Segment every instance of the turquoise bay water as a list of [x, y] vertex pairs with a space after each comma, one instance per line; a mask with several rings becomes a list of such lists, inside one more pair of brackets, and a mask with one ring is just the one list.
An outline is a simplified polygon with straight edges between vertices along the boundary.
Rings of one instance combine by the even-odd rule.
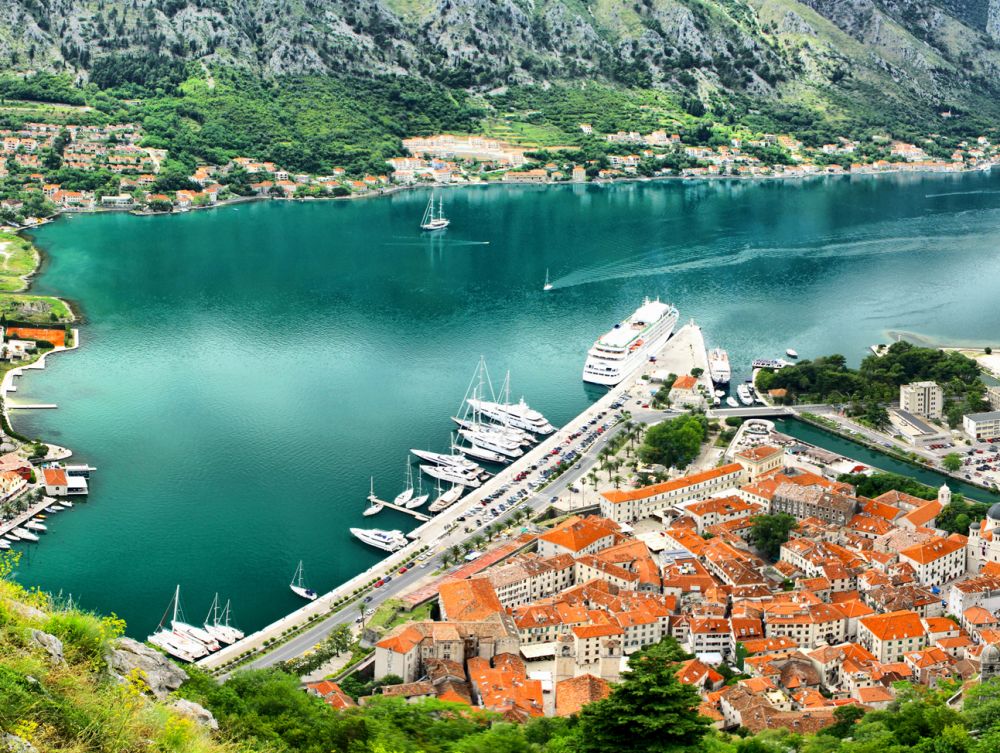
[[[35, 237], [50, 259], [35, 289], [79, 301], [87, 319], [80, 351], [50, 359], [47, 370], [21, 380], [18, 398], [58, 403], [59, 410], [17, 414], [19, 429], [73, 447], [78, 458], [98, 466], [90, 501], [54, 518], [43, 544], [27, 548], [18, 575], [23, 582], [72, 595], [85, 606], [125, 616], [135, 636], [156, 626], [177, 582], [181, 584], [187, 613], [200, 620], [215, 590], [232, 599], [235, 620], [253, 630], [300, 604], [286, 586], [300, 558], [312, 586], [326, 590], [379, 558], [345, 531], [360, 522], [370, 475], [382, 496], [401, 490], [408, 447], [446, 448], [450, 424], [478, 358], [484, 354], [496, 378], [511, 369], [514, 389], [556, 423], [566, 422], [596, 396], [579, 381], [585, 351], [599, 333], [634, 309], [644, 295], [662, 295], [703, 326], [710, 345], [726, 346], [739, 373], [754, 356], [778, 356], [789, 346], [808, 356], [836, 351], [855, 362], [890, 329], [916, 331], [947, 340], [988, 340], [1000, 334], [997, 298], [1000, 276], [1000, 179], [987, 175], [814, 180], [806, 182], [710, 182], [600, 186], [468, 188], [444, 193], [452, 227], [439, 237], [423, 237], [416, 227], [428, 195], [420, 191], [355, 202], [262, 203], [172, 217], [80, 216], [42, 228]], [[387, 510], [374, 519], [378, 525], [409, 528], [411, 519]], [[540, 291], [548, 267], [557, 289]]]

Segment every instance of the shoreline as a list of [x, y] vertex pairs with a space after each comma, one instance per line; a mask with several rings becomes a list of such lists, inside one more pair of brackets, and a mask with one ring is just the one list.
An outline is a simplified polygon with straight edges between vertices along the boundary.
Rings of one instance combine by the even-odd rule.
[[823, 179], [830, 178], [872, 178], [910, 174], [919, 176], [932, 175], [956, 176], [992, 172], [993, 162], [983, 167], [964, 168], [960, 170], [908, 169], [886, 169], [867, 171], [818, 172], [798, 174], [742, 175], [689, 175], [633, 176], [605, 179], [532, 182], [490, 180], [420, 184], [397, 184], [371, 191], [343, 196], [276, 197], [272, 196], [243, 196], [222, 200], [212, 204], [160, 212], [133, 208], [97, 207], [90, 209], [58, 209], [54, 214], [31, 225], [16, 228], [14, 232], [29, 231], [65, 216], [126, 213], [138, 217], [177, 216], [196, 211], [219, 209], [238, 204], [268, 201], [291, 202], [332, 201], [348, 201], [380, 198], [398, 193], [422, 189], [439, 190], [497, 186], [533, 186], [546, 188], [569, 186], [612, 186], [618, 184], [677, 182], [686, 183], [732, 181], [742, 182]]

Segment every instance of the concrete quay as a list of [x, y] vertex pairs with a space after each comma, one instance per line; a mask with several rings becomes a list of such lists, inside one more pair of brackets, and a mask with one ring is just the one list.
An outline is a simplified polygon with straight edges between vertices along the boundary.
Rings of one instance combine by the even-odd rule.
[[[530, 471], [531, 466], [551, 458], [552, 451], [559, 447], [576, 450], [581, 456], [571, 475], [569, 471], [552, 483], [562, 486], [586, 472], [596, 459], [593, 447], [607, 440], [608, 432], [587, 448], [569, 437], [582, 429], [620, 399], [635, 402], [633, 392], [638, 383], [647, 384], [643, 378], [661, 369], [684, 375], [696, 366], [704, 369], [707, 380], [707, 353], [700, 328], [692, 322], [679, 329], [656, 355], [656, 363], [649, 362], [584, 410], [581, 414], [547, 437], [515, 462], [499, 471], [495, 476], [448, 508], [408, 533], [411, 543], [312, 602], [237, 642], [198, 661], [199, 666], [210, 671], [229, 663], [248, 651], [257, 652], [269, 648], [264, 643], [280, 639], [285, 631], [302, 626], [311, 618], [328, 614], [336, 601], [349, 596], [372, 580], [399, 569], [426, 546], [432, 553], [428, 566], [437, 564], [442, 553], [479, 532], [466, 533], [457, 519], [472, 512], [483, 513], [481, 501], [504, 485], [509, 485], [508, 496], [540, 479], [539, 471]], [[268, 654], [252, 661], [249, 666], [258, 667], [293, 658], [308, 651], [338, 624], [352, 623], [358, 610], [349, 603]], [[416, 569], [394, 577], [385, 587], [370, 592], [373, 607], [416, 586], [426, 575], [426, 570]], [[548, 489], [530, 493], [520, 503], [496, 519], [501, 520], [515, 508], [525, 506], [538, 510], [545, 506]], [[625, 406], [642, 420], [655, 420], [670, 415], [647, 410], [635, 411], [626, 401]], [[513, 480], [521, 471], [528, 471], [529, 476], [518, 483]]]

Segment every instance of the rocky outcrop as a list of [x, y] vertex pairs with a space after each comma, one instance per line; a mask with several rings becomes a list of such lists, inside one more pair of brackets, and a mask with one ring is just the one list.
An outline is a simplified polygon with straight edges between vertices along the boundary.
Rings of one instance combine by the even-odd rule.
[[63, 645], [60, 639], [50, 634], [34, 628], [31, 632], [33, 643], [42, 648], [47, 652], [52, 663], [61, 664], [65, 663]]
[[198, 703], [185, 699], [176, 699], [168, 705], [182, 715], [213, 730], [218, 730], [219, 725], [213, 714]]
[[129, 638], [121, 638], [105, 657], [105, 661], [112, 676], [120, 682], [129, 682], [134, 678], [141, 679], [156, 698], [163, 699], [171, 692], [177, 689], [187, 678], [185, 673], [158, 651]]
[[0, 752], [5, 753], [39, 753], [33, 744], [15, 735], [0, 732]]

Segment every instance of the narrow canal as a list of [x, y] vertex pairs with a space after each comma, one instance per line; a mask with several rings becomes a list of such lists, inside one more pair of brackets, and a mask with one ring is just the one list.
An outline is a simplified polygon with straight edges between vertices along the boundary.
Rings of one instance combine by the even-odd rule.
[[958, 480], [932, 470], [900, 461], [890, 456], [796, 419], [777, 419], [774, 424], [777, 430], [808, 443], [859, 461], [886, 471], [910, 477], [935, 488], [946, 482], [952, 491], [961, 493], [968, 499], [990, 503], [1000, 499], [1000, 495]]

